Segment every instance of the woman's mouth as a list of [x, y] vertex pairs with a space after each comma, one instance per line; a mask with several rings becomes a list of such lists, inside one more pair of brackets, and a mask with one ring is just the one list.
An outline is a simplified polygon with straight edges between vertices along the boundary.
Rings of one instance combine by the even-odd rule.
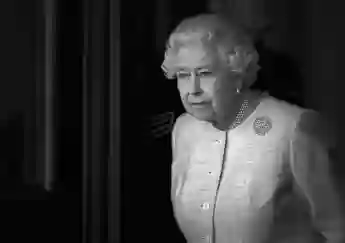
[[202, 108], [210, 105], [210, 102], [199, 102], [197, 103], [191, 103], [191, 106], [197, 108]]

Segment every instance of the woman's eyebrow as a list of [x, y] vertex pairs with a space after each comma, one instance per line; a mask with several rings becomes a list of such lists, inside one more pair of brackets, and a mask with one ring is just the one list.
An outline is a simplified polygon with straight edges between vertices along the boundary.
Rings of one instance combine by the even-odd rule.
[[206, 65], [206, 66], [197, 67], [196, 70], [199, 71], [210, 70], [211, 68], [211, 66], [210, 65]]
[[187, 68], [179, 67], [176, 69], [178, 72], [184, 71], [182, 72], [188, 72], [189, 70]]
[[192, 69], [190, 68], [180, 66], [176, 67], [174, 67], [174, 71], [177, 72], [189, 72], [193, 71], [193, 70], [198, 72], [207, 70], [208, 72], [211, 68], [211, 66], [210, 65], [206, 65], [204, 66], [200, 66], [193, 69], [192, 67]]

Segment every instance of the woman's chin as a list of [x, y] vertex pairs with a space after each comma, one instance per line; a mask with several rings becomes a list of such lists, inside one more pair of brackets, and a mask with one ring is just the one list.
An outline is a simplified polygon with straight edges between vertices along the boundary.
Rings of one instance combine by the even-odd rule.
[[189, 113], [197, 119], [199, 120], [206, 121], [212, 121], [214, 116], [214, 113], [212, 109], [208, 108], [197, 108], [189, 107], [186, 109], [188, 113]]

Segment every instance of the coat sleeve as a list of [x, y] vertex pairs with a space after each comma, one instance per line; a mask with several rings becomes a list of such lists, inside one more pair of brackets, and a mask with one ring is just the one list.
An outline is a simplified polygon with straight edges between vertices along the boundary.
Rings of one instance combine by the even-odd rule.
[[171, 178], [171, 199], [173, 203], [178, 192], [182, 182], [187, 160], [186, 158], [188, 150], [188, 142], [186, 139], [188, 136], [188, 128], [190, 125], [190, 117], [186, 114], [184, 114], [177, 118], [172, 131], [171, 140], [172, 155]]
[[290, 141], [290, 163], [294, 180], [300, 190], [307, 199], [309, 203], [314, 227], [326, 239], [328, 243], [345, 243], [344, 226], [344, 220], [340, 192], [337, 188], [335, 180], [330, 165], [335, 162], [330, 155], [330, 151], [335, 148], [335, 138], [332, 133], [326, 132], [328, 128], [317, 113], [307, 111], [302, 114], [294, 132], [293, 138]]

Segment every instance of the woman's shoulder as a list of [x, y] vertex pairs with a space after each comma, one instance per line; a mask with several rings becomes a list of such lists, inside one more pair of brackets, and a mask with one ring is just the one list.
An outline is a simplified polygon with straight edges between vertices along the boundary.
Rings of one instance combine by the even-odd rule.
[[300, 115], [306, 112], [314, 112], [314, 111], [307, 109], [296, 104], [290, 103], [284, 100], [279, 99], [269, 95], [270, 94], [268, 94], [263, 95], [263, 96], [260, 104], [265, 113], [266, 112], [271, 113], [276, 113], [276, 115], [280, 116], [289, 117], [297, 119], [299, 119]]

